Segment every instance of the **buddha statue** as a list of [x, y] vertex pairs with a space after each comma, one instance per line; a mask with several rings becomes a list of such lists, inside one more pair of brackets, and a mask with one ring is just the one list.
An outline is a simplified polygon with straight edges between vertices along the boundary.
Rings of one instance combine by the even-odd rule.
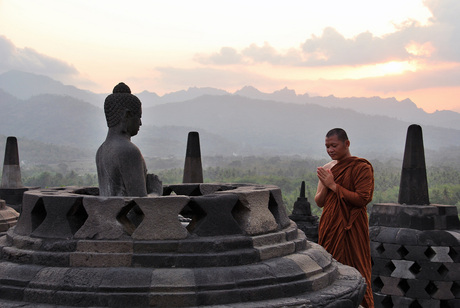
[[149, 195], [162, 195], [162, 183], [155, 174], [147, 174], [147, 168], [143, 157], [138, 147], [131, 142], [131, 137], [137, 135], [139, 129], [142, 124], [141, 120], [142, 110], [140, 101], [135, 95], [131, 94], [130, 88], [124, 83], [120, 83], [114, 87], [113, 92], [105, 99], [104, 108], [108, 129], [108, 133], [106, 139], [99, 148], [96, 155], [96, 161], [100, 196], [136, 196], [141, 197]]

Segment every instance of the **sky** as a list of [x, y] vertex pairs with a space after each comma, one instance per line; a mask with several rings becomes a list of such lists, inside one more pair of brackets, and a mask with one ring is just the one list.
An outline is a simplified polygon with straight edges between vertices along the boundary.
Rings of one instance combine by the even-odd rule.
[[263, 92], [270, 93], [286, 88], [313, 96], [360, 97], [394, 97], [400, 101], [408, 98], [425, 111], [448, 110], [460, 111], [460, 0], [354, 0], [292, 1], [252, 0], [234, 1], [198, 0], [133, 0], [129, 1], [107, 0], [0, 0], [0, 73], [14, 69], [48, 76], [62, 82], [99, 93], [109, 93], [118, 82], [124, 81], [135, 94], [146, 90], [160, 95], [193, 87], [211, 87], [226, 90], [232, 93], [245, 86], [252, 86]]

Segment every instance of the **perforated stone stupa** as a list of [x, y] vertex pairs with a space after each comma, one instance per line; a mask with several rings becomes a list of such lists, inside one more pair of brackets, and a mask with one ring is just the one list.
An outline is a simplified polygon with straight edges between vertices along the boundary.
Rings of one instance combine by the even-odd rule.
[[460, 307], [460, 224], [457, 208], [452, 205], [445, 205], [429, 204], [428, 191], [422, 133], [421, 127], [417, 125], [411, 125], [408, 130], [402, 170], [398, 204], [374, 204], [370, 218], [371, 255], [373, 264], [372, 285], [374, 294], [375, 306], [387, 308], [394, 307], [400, 308], [407, 307]]
[[[165, 186], [165, 191], [172, 195], [157, 197], [98, 197], [96, 188], [78, 188], [74, 187], [47, 189], [26, 192], [24, 198], [23, 211], [16, 227], [10, 229], [6, 236], [1, 237], [0, 288], [0, 307], [35, 307], [38, 303], [61, 306], [152, 307], [218, 306], [225, 307], [357, 307], [364, 294], [365, 282], [356, 270], [338, 263], [319, 245], [306, 241], [304, 234], [287, 218], [280, 189], [275, 186], [196, 184], [193, 191], [205, 193], [198, 196], [180, 195], [183, 185]], [[176, 217], [187, 204], [194, 213], [191, 223], [185, 228]], [[132, 215], [139, 215], [138, 224], [131, 220]], [[133, 211], [137, 205], [141, 211]]]

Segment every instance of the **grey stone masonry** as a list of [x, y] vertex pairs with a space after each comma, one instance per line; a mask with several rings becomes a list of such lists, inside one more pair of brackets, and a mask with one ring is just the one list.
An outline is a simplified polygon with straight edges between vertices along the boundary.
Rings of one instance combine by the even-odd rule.
[[[205, 186], [174, 187], [174, 191], [200, 193], [200, 195], [173, 194], [173, 189], [165, 187], [168, 196], [138, 197], [100, 197], [97, 188], [64, 187], [30, 191], [25, 194], [23, 214], [15, 227], [9, 229], [0, 239], [0, 307], [197, 307], [357, 307], [362, 300], [366, 286], [363, 277], [354, 269], [336, 262], [321, 246], [307, 241], [303, 232], [287, 217], [279, 187], [267, 185], [214, 184]], [[178, 217], [186, 208], [192, 220], [186, 226]], [[446, 252], [434, 249], [444, 258]]]
[[399, 199], [399, 204], [386, 203], [374, 204], [370, 218], [371, 255], [373, 264], [372, 273], [372, 289], [374, 293], [375, 307], [460, 307], [460, 223], [456, 206], [429, 204], [421, 126], [411, 125], [408, 130], [401, 180]]

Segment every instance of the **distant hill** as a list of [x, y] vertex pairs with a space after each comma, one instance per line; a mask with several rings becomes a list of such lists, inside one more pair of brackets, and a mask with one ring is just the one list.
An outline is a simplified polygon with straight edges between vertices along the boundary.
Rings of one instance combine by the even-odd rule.
[[[331, 127], [342, 127], [348, 130], [355, 154], [381, 156], [403, 152], [407, 128], [411, 123], [384, 116], [363, 115], [352, 110], [336, 108], [327, 108], [312, 104], [304, 104], [284, 103], [252, 99], [236, 96], [202, 96], [189, 101], [159, 105], [144, 110], [144, 122], [151, 122], [157, 125], [166, 125], [170, 123], [176, 123], [198, 130], [203, 129], [225, 137], [239, 146], [233, 152], [246, 155], [284, 155], [302, 154], [315, 156], [324, 154], [324, 135]], [[458, 145], [458, 130], [448, 129], [424, 125], [425, 148], [430, 149], [436, 149]]]
[[[311, 97], [307, 94], [297, 95], [293, 90], [285, 89], [271, 93], [263, 93], [252, 87], [245, 87], [233, 94], [211, 88], [193, 88], [161, 96], [145, 91], [137, 95], [143, 100], [143, 124], [138, 136], [133, 137], [133, 142], [137, 144], [146, 157], [184, 156], [187, 134], [191, 130], [199, 131], [203, 155], [301, 155], [316, 157], [326, 157], [324, 147], [324, 135], [331, 127], [342, 127], [348, 130], [352, 143], [353, 154], [376, 157], [402, 156], [407, 128], [412, 123], [422, 124], [426, 149], [433, 152], [458, 147], [460, 128], [460, 114], [450, 111], [441, 111], [431, 114], [426, 113], [409, 100], [400, 101], [390, 98], [357, 98]], [[94, 154], [97, 148], [104, 141], [107, 130], [102, 105], [106, 95], [97, 94], [64, 85], [47, 77], [17, 72], [11, 72], [0, 75], [0, 134], [6, 136], [10, 135], [44, 144], [67, 147]]]
[[[195, 99], [203, 95], [226, 96], [235, 96], [268, 101], [302, 104], [315, 104], [324, 107], [350, 109], [363, 114], [386, 116], [407, 122], [429, 125], [447, 128], [460, 129], [460, 113], [452, 111], [437, 111], [433, 113], [427, 113], [418, 107], [409, 99], [399, 101], [394, 98], [366, 97], [357, 97], [339, 98], [331, 95], [326, 97], [311, 96], [307, 93], [303, 94], [298, 94], [293, 90], [285, 88], [271, 93], [264, 93], [251, 86], [246, 86], [232, 94], [223, 90], [206, 87], [202, 88], [192, 87], [188, 89], [170, 93], [160, 96], [153, 92], [146, 91], [136, 94], [142, 100], [144, 108], [147, 108], [163, 104], [181, 102]], [[96, 94], [86, 90], [81, 90], [73, 86], [69, 86], [45, 76], [17, 71], [10, 71], [0, 75], [0, 89], [20, 99], [28, 99], [33, 96], [44, 94], [52, 94], [70, 96], [101, 108], [107, 94]], [[113, 89], [107, 89], [108, 94]]]

